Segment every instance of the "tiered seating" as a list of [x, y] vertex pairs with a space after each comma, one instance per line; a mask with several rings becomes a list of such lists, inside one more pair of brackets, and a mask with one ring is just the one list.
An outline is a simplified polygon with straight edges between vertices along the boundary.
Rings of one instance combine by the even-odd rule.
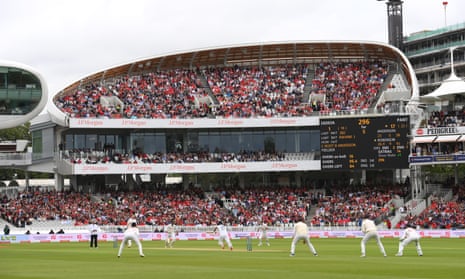
[[403, 189], [400, 185], [387, 185], [381, 189], [368, 187], [357, 190], [353, 189], [340, 189], [331, 195], [322, 197], [318, 200], [317, 211], [311, 222], [313, 226], [355, 226], [360, 225], [362, 219], [368, 215], [380, 221], [384, 221], [394, 214], [396, 209], [389, 201], [395, 197], [404, 196]]
[[[206, 113], [202, 107], [196, 108], [194, 101], [196, 97], [206, 96], [204, 92], [198, 88], [198, 79], [194, 72], [187, 70], [175, 70], [156, 73], [148, 73], [148, 75], [127, 77], [117, 79], [107, 86], [93, 85], [89, 85], [82, 89], [78, 90], [71, 95], [65, 95], [55, 99], [55, 105], [64, 112], [72, 117], [81, 118], [93, 117], [114, 118], [174, 118], [205, 117]], [[103, 96], [108, 97], [115, 96], [121, 101], [123, 105], [111, 103], [104, 106], [100, 100]]]
[[307, 69], [305, 65], [284, 65], [286, 66], [250, 67], [210, 68], [204, 71], [206, 77], [209, 85], [213, 93], [220, 104], [215, 110], [217, 116], [228, 117], [254, 117], [259, 116], [263, 117], [280, 116], [304, 116], [311, 112], [310, 107], [304, 105], [302, 101], [303, 91], [305, 84]]
[[321, 111], [347, 111], [368, 109], [376, 100], [379, 90], [387, 75], [387, 67], [381, 64], [364, 62], [358, 63], [321, 63], [317, 68], [313, 82], [314, 92], [318, 94], [322, 94], [326, 96], [324, 104], [313, 104], [315, 109]]
[[[304, 102], [304, 90], [308, 72], [308, 66], [303, 64], [291, 65], [278, 65], [262, 67], [236, 67], [210, 68], [194, 71], [181, 69], [148, 73], [138, 76], [130, 76], [115, 78], [102, 84], [90, 84], [73, 92], [68, 92], [55, 98], [54, 102], [57, 107], [69, 116], [77, 118], [177, 118], [226, 117], [246, 118], [253, 117], [299, 117], [312, 115], [314, 111], [324, 112], [361, 110], [369, 108], [377, 98], [379, 89], [387, 74], [387, 67], [379, 63], [359, 62], [361, 63], [322, 63], [316, 67], [315, 78], [312, 83], [311, 93], [319, 96]], [[209, 88], [202, 88], [202, 81], [206, 79]], [[208, 95], [209, 90], [214, 96]]]
[[407, 224], [414, 224], [422, 228], [435, 229], [461, 229], [465, 228], [465, 201], [463, 198], [459, 200], [449, 201], [439, 200], [433, 200], [430, 206], [426, 209], [418, 216], [414, 216], [410, 215], [406, 216], [399, 225], [399, 228]]
[[464, 126], [465, 124], [465, 107], [460, 110], [442, 111], [444, 110], [438, 111], [436, 111], [432, 112], [428, 120], [427, 124], [428, 128], [443, 127], [451, 127]]
[[[91, 219], [95, 218], [103, 225], [125, 225], [126, 220], [134, 213], [138, 214], [139, 221], [144, 224], [159, 225], [175, 219], [178, 225], [194, 226], [212, 225], [220, 219], [234, 225], [248, 225], [265, 220], [273, 224], [283, 224], [295, 221], [298, 217], [307, 214], [309, 202], [301, 199], [306, 189], [292, 189], [283, 187], [266, 190], [223, 190], [216, 190], [214, 195], [208, 195], [197, 187], [189, 190], [175, 189], [162, 189], [151, 192], [121, 192], [109, 193], [98, 200], [94, 202], [89, 195], [71, 192], [41, 191], [21, 192], [16, 199], [3, 198], [0, 213], [5, 220], [16, 225], [32, 225], [43, 227], [51, 224], [58, 225], [62, 228], [66, 224], [72, 223], [76, 226], [87, 225]], [[234, 201], [234, 205], [229, 209], [223, 206], [223, 201], [227, 198]]]
[[124, 226], [130, 216], [136, 213], [141, 224], [154, 225], [162, 225], [174, 219], [177, 225], [190, 226], [209, 226], [220, 220], [236, 226], [252, 226], [264, 221], [271, 225], [285, 226], [293, 223], [301, 216], [310, 218], [312, 204], [317, 204], [319, 209], [312, 221], [313, 226], [337, 226], [358, 225], [346, 223], [356, 221], [360, 214], [371, 214], [375, 217], [388, 214], [390, 209], [385, 206], [395, 192], [391, 190], [362, 189], [354, 192], [341, 190], [329, 196], [320, 195], [311, 191], [309, 187], [264, 186], [254, 187], [250, 186], [245, 188], [218, 188], [209, 193], [197, 188], [183, 189], [174, 187], [157, 189], [153, 191], [111, 192], [93, 197], [88, 194], [71, 192], [39, 191], [21, 192], [14, 200], [3, 197], [0, 212], [3, 219], [15, 225], [33, 225], [41, 227], [53, 224], [59, 228], [72, 224], [77, 227], [88, 224], [91, 219], [97, 219], [101, 225], [114, 226]]

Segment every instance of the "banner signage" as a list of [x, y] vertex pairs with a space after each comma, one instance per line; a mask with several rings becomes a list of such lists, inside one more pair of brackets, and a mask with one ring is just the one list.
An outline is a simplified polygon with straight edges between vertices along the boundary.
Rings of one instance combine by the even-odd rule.
[[[90, 242], [90, 234], [86, 233], [71, 233], [69, 234], [33, 234], [27, 235], [23, 234], [5, 235], [0, 235], [0, 243], [55, 243], [78, 242]], [[333, 231], [309, 231], [310, 238], [362, 238], [364, 234], [360, 231], [352, 231], [337, 230]], [[424, 238], [465, 238], [465, 230], [419, 230], [420, 235]], [[206, 232], [191, 232], [187, 233], [179, 233], [176, 240], [217, 240], [219, 235]], [[166, 233], [153, 232], [155, 233], [141, 233], [139, 238], [143, 241], [164, 241], [166, 238]], [[99, 236], [99, 241], [107, 241], [105, 242], [120, 241], [123, 239], [123, 233], [101, 233]], [[249, 237], [254, 238], [258, 237], [257, 232], [229, 232], [230, 238], [234, 240], [245, 239]], [[282, 238], [291, 239], [293, 231], [272, 231], [267, 233], [268, 237], [277, 239]], [[378, 232], [382, 238], [397, 238], [402, 234], [402, 230], [382, 230]]]

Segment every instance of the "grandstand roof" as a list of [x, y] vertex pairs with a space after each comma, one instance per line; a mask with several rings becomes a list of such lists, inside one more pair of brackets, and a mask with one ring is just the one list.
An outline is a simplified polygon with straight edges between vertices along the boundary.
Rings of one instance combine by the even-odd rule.
[[449, 99], [454, 98], [455, 95], [460, 94], [465, 94], [465, 81], [454, 74], [451, 74], [451, 75], [448, 79], [444, 80], [438, 88], [432, 92], [422, 97], [422, 99]]
[[127, 75], [133, 75], [137, 73], [178, 68], [191, 68], [209, 66], [256, 65], [265, 65], [282, 61], [284, 63], [305, 63], [338, 60], [352, 61], [357, 60], [390, 60], [401, 64], [407, 78], [411, 83], [412, 77], [408, 70], [408, 60], [402, 53], [393, 47], [384, 43], [357, 41], [312, 41], [308, 42], [278, 42], [221, 47], [195, 50], [191, 51], [158, 56], [139, 60], [94, 73], [66, 87], [61, 93], [65, 93], [73, 90], [84, 84], [102, 81], [109, 78]]
[[457, 76], [455, 72], [454, 66], [453, 55], [453, 51], [455, 50], [455, 46], [450, 49], [451, 69], [451, 73], [448, 79], [444, 80], [438, 88], [431, 93], [426, 95], [421, 98], [425, 100], [446, 99], [452, 99], [458, 94], [465, 94], [465, 81]]

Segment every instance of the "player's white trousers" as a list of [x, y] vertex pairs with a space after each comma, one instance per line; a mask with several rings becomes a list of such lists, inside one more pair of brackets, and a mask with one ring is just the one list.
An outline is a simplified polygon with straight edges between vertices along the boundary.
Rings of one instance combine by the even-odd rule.
[[121, 256], [123, 249], [127, 242], [131, 240], [135, 242], [137, 246], [139, 251], [139, 255], [143, 256], [143, 252], [141, 243], [137, 235], [133, 234], [126, 234], [128, 235], [124, 235], [124, 237], [119, 248], [118, 255], [119, 256]]
[[375, 239], [380, 250], [383, 255], [386, 255], [385, 249], [377, 232], [367, 232], [364, 236], [361, 241], [361, 254], [364, 255], [365, 255], [366, 251], [366, 244], [370, 239], [375, 238]]
[[309, 236], [305, 235], [296, 235], [293, 239], [291, 245], [291, 249], [290, 253], [292, 254], [296, 253], [295, 252], [296, 245], [299, 241], [304, 240], [306, 244], [309, 249], [313, 254], [317, 254], [316, 250], [315, 249], [310, 240]]
[[416, 250], [418, 255], [422, 255], [423, 254], [422, 249], [420, 243], [420, 237], [408, 237], [399, 243], [399, 247], [398, 254], [401, 255], [403, 254], [403, 251], [406, 245], [407, 246], [410, 242], [414, 241], [416, 246]]
[[224, 242], [226, 242], [226, 243], [230, 249], [231, 248], [233, 247], [229, 237], [228, 235], [220, 235], [218, 239], [218, 243], [223, 249], [224, 247]]

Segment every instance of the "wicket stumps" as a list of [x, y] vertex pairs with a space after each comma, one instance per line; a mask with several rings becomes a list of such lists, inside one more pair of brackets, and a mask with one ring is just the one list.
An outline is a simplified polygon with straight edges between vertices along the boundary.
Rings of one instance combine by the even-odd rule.
[[246, 244], [247, 248], [247, 251], [252, 251], [252, 241], [250, 236], [247, 236]]

